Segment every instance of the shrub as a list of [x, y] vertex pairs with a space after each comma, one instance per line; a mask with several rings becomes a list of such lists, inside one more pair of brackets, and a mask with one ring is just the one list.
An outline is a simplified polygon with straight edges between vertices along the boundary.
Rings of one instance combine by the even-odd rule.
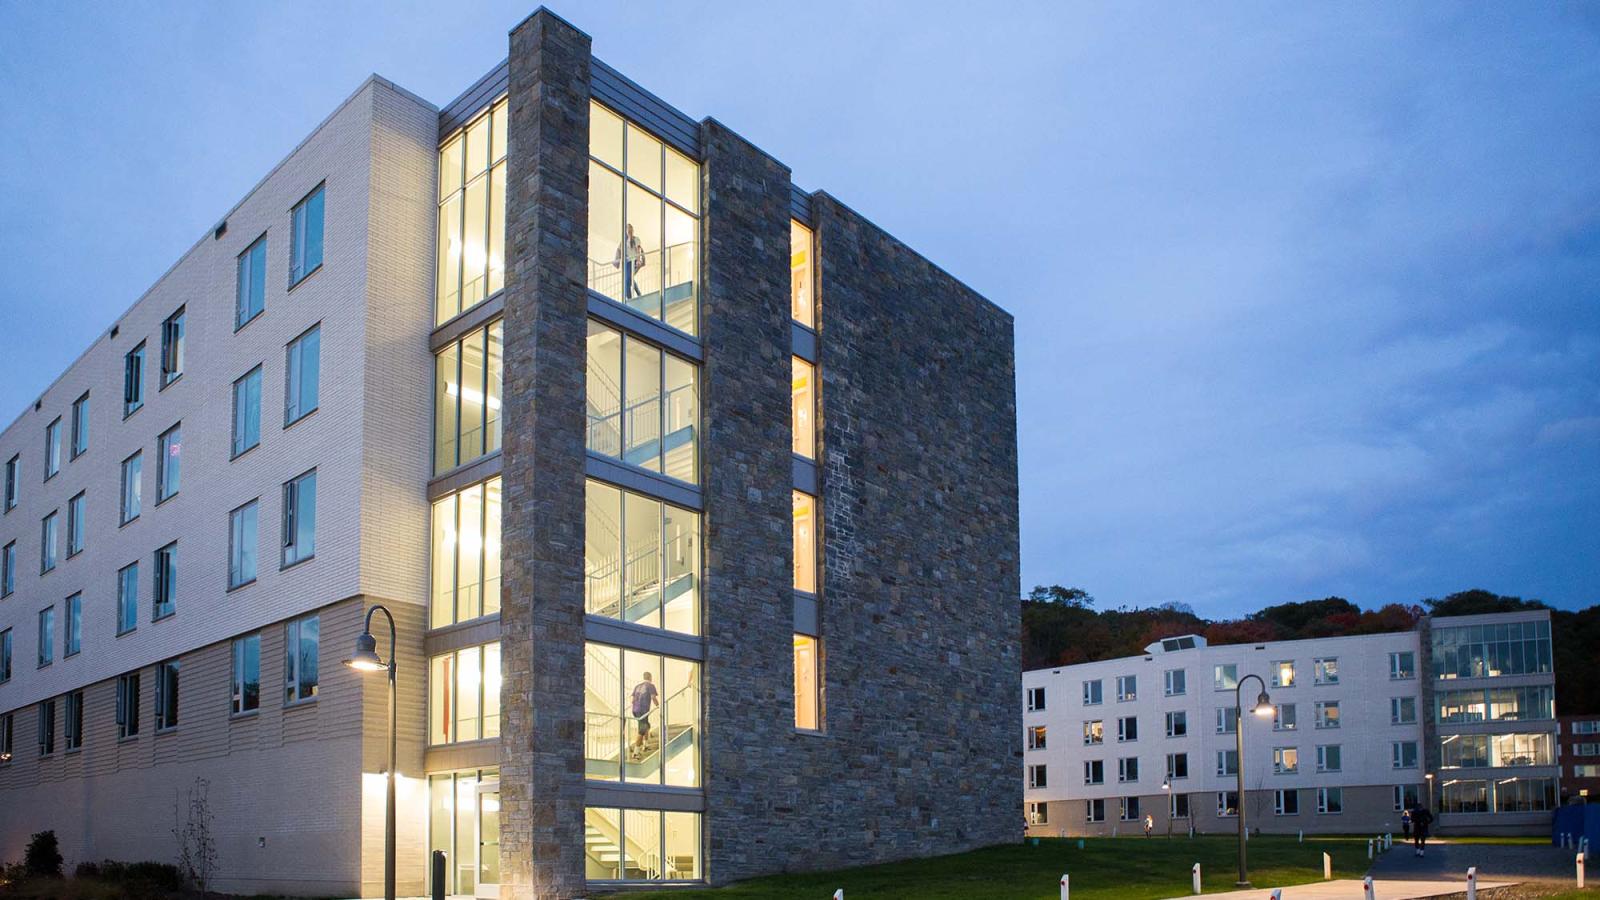
[[59, 845], [53, 830], [46, 830], [32, 835], [25, 852], [24, 867], [26, 874], [31, 877], [61, 878], [63, 860], [59, 850]]

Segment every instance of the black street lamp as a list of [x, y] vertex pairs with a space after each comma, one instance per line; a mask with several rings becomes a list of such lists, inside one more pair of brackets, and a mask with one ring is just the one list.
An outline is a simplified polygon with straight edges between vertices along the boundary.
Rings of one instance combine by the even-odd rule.
[[[396, 766], [397, 751], [396, 632], [393, 615], [383, 605], [374, 605], [367, 613], [362, 634], [357, 637], [354, 655], [344, 663], [351, 669], [362, 672], [375, 672], [387, 670], [389, 695], [389, 750], [386, 777], [387, 782], [385, 832], [385, 900], [396, 900], [395, 858], [396, 842]], [[381, 610], [388, 621], [390, 633], [390, 658], [386, 664], [377, 654], [375, 640], [370, 631], [372, 614]]]
[[1242, 688], [1244, 683], [1254, 677], [1262, 687], [1252, 711], [1256, 716], [1269, 717], [1275, 714], [1263, 680], [1259, 675], [1249, 674], [1238, 680], [1236, 687], [1236, 764], [1237, 786], [1236, 811], [1238, 824], [1238, 872], [1237, 887], [1248, 888], [1246, 856], [1246, 840], [1247, 828], [1245, 808], [1244, 749], [1244, 720], [1242, 704]]

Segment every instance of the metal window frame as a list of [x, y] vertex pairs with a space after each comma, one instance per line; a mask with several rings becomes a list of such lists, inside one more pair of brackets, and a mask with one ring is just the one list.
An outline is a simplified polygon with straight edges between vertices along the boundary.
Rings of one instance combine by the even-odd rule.
[[185, 323], [186, 305], [181, 305], [163, 321], [161, 332], [161, 356], [160, 377], [158, 381], [158, 392], [177, 381], [183, 374], [183, 358], [186, 328]]
[[[283, 427], [287, 428], [320, 408], [320, 333], [321, 319], [307, 328], [285, 345], [284, 412]], [[310, 406], [303, 408], [292, 406], [297, 392], [303, 394], [305, 386], [305, 339], [315, 332], [317, 337], [318, 392]]]
[[[447, 198], [439, 190], [442, 174], [435, 182], [436, 206], [434, 219], [437, 224], [444, 207], [449, 200], [459, 198], [458, 224], [463, 241], [466, 233], [466, 193], [468, 185], [478, 177], [487, 178], [483, 228], [486, 241], [492, 231], [493, 209], [494, 169], [509, 158], [509, 134], [506, 155], [498, 160], [494, 158], [494, 110], [502, 104], [507, 106], [506, 119], [509, 127], [509, 93], [502, 92], [474, 110], [461, 124], [439, 138], [436, 154], [441, 160], [446, 146], [459, 138], [462, 142], [461, 163], [457, 187]], [[485, 252], [484, 296], [469, 306], [463, 303], [466, 282], [464, 254], [455, 269], [455, 294], [458, 308], [448, 316], [441, 317], [438, 272], [435, 277], [434, 294], [434, 329], [442, 327], [504, 291], [504, 284], [493, 293], [487, 289], [492, 254]], [[488, 150], [485, 168], [477, 176], [469, 178], [467, 170], [466, 133], [481, 120], [488, 118]], [[436, 236], [435, 258], [438, 250], [436, 242], [444, 236], [441, 228]], [[509, 181], [505, 185], [507, 202], [509, 202]]]
[[[292, 289], [321, 268], [324, 260], [319, 258], [314, 266], [304, 269], [304, 255], [306, 240], [309, 234], [305, 213], [311, 200], [321, 193], [323, 200], [323, 224], [325, 238], [326, 211], [325, 179], [305, 193], [290, 209], [290, 238], [291, 242], [289, 261], [288, 288]], [[296, 275], [296, 265], [302, 266], [302, 270]], [[322, 248], [324, 258], [326, 248], [325, 239]]]

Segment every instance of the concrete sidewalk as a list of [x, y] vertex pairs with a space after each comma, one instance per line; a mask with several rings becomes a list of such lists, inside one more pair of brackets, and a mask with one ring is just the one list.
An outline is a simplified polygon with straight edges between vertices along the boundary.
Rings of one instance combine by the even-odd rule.
[[[1374, 880], [1374, 894], [1377, 900], [1415, 900], [1465, 892], [1465, 875], [1457, 880], [1402, 881]], [[1352, 879], [1341, 879], [1286, 887], [1282, 888], [1282, 900], [1361, 900], [1365, 897], [1363, 881]], [[1207, 900], [1265, 900], [1271, 896], [1273, 886], [1267, 885], [1244, 890], [1203, 894]], [[1515, 882], [1487, 882], [1480, 880], [1479, 890], [1506, 886]], [[1193, 895], [1170, 900], [1193, 900]]]

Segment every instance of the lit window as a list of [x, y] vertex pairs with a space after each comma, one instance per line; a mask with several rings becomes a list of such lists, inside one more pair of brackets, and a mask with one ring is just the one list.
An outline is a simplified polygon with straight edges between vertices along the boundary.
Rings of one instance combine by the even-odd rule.
[[1326, 684], [1335, 684], [1339, 683], [1338, 662], [1337, 658], [1318, 658], [1313, 660], [1314, 682], [1319, 685]]
[[293, 423], [319, 407], [320, 358], [320, 326], [314, 326], [288, 344], [286, 352], [286, 373], [284, 422], [286, 426]]
[[810, 229], [796, 221], [791, 220], [791, 314], [794, 321], [811, 328], [815, 328], [815, 301], [814, 286], [813, 235]]
[[260, 636], [256, 634], [235, 639], [232, 644], [231, 710], [234, 715], [258, 710], [260, 701]]
[[238, 256], [236, 268], [237, 273], [236, 290], [236, 314], [235, 329], [241, 328], [264, 311], [266, 275], [267, 240], [264, 235]]
[[1091, 720], [1083, 722], [1083, 744], [1088, 745], [1102, 744], [1104, 739], [1104, 727], [1103, 720]]
[[1027, 749], [1032, 750], [1039, 750], [1046, 749], [1047, 733], [1047, 726], [1029, 726], [1025, 730]]
[[1219, 691], [1226, 690], [1233, 690], [1237, 687], [1238, 681], [1237, 664], [1221, 664], [1214, 666], [1214, 688]]
[[633, 882], [697, 880], [701, 878], [701, 813], [588, 807], [585, 811], [586, 847], [586, 879], [592, 882], [619, 881]]
[[637, 782], [696, 788], [700, 783], [700, 666], [696, 662], [593, 643], [586, 644], [585, 676], [586, 696], [586, 773], [589, 780]]
[[1273, 755], [1273, 770], [1275, 774], [1294, 774], [1298, 772], [1298, 749], [1293, 747], [1274, 748]]
[[282, 566], [286, 567], [311, 558], [315, 555], [316, 489], [316, 471], [314, 469], [283, 485], [282, 533]]
[[[819, 662], [819, 640], [812, 636], [795, 634], [793, 639], [795, 712], [795, 725], [797, 729], [814, 731], [820, 729]], [[1043, 731], [1041, 727], [1039, 746], [1043, 747]]]
[[1316, 701], [1315, 706], [1315, 727], [1319, 729], [1327, 729], [1338, 728], [1340, 724], [1340, 706], [1339, 701]]
[[1395, 680], [1414, 679], [1416, 675], [1415, 653], [1408, 651], [1392, 652], [1389, 655], [1390, 679]]
[[500, 291], [504, 285], [504, 241], [509, 105], [503, 97], [440, 145], [439, 162], [437, 253], [436, 323], [443, 323]]
[[290, 288], [294, 286], [321, 266], [323, 261], [324, 187], [319, 185], [293, 208], [291, 215], [291, 247], [289, 281]]
[[1294, 661], [1284, 661], [1277, 661], [1272, 664], [1272, 686], [1277, 687], [1293, 687], [1296, 675]]
[[318, 693], [320, 620], [318, 616], [313, 615], [288, 622], [285, 627], [285, 686], [284, 703], [288, 705], [314, 699]]
[[262, 378], [262, 368], [258, 366], [233, 383], [232, 456], [236, 457], [258, 445], [260, 441], [260, 409]]
[[433, 595], [431, 615], [432, 626], [437, 628], [499, 612], [501, 601], [501, 528], [502, 480], [497, 477], [441, 498], [433, 504]]
[[438, 353], [435, 358], [435, 461], [435, 475], [499, 450], [501, 446], [501, 417], [503, 374], [503, 323], [497, 321], [481, 329], [475, 330]]
[[796, 591], [813, 594], [817, 592], [817, 583], [816, 498], [796, 490], [793, 494], [793, 586]]
[[813, 460], [816, 455], [815, 406], [815, 367], [798, 357], [792, 357], [792, 453]]
[[1119, 702], [1133, 701], [1137, 699], [1137, 675], [1126, 675], [1116, 677], [1116, 695]]
[[1027, 808], [1028, 821], [1030, 825], [1041, 825], [1048, 824], [1048, 802], [1028, 802]]
[[435, 745], [494, 738], [500, 735], [501, 654], [498, 642], [432, 657], [430, 664], [430, 703], [429, 707], [430, 743]]
[[1235, 817], [1238, 813], [1238, 791], [1222, 791], [1217, 793], [1217, 815], [1224, 818]]
[[176, 425], [160, 436], [159, 447], [159, 460], [157, 472], [158, 482], [158, 504], [176, 494], [180, 489], [181, 473], [182, 435], [180, 426]]
[[588, 420], [586, 446], [589, 451], [690, 483], [698, 483], [698, 369], [694, 364], [591, 319], [588, 325], [586, 392]]

